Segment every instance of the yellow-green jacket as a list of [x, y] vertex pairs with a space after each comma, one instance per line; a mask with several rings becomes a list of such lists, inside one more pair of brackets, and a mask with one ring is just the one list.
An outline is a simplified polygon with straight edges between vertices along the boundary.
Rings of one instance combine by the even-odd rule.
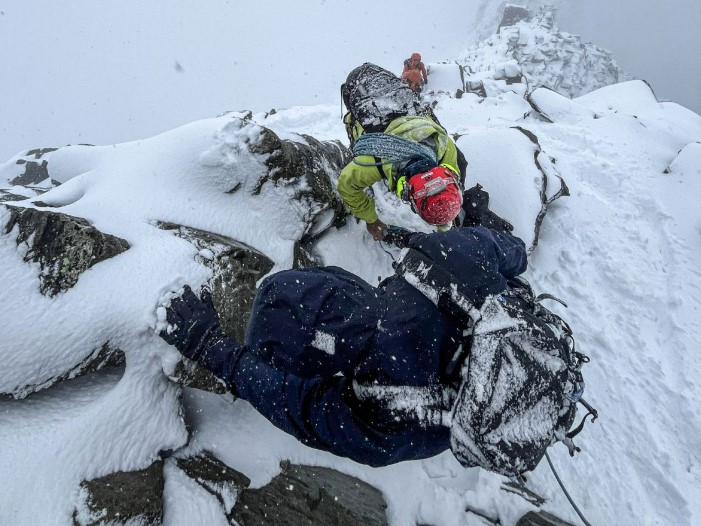
[[[373, 223], [378, 220], [374, 200], [365, 194], [365, 189], [384, 178], [392, 191], [396, 190], [397, 176], [394, 166], [390, 164], [379, 166], [361, 166], [351, 161], [341, 172], [338, 181], [338, 191], [346, 205], [353, 215], [367, 223]], [[428, 117], [418, 116], [405, 116], [393, 120], [385, 130], [385, 133], [396, 135], [419, 143], [427, 139], [435, 145], [437, 157], [439, 164], [446, 165], [460, 177], [457, 171], [457, 152], [455, 144], [443, 128]], [[348, 119], [344, 119], [350, 136], [355, 140], [363, 132], [362, 127], [356, 123], [354, 127]], [[358, 163], [371, 164], [376, 160], [371, 156], [357, 156]]]

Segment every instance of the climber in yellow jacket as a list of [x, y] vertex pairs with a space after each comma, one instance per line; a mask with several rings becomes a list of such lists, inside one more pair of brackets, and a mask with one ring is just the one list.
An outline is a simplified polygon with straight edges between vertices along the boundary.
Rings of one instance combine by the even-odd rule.
[[[457, 150], [455, 144], [443, 128], [429, 117], [414, 115], [400, 117], [391, 121], [384, 132], [429, 148], [434, 152], [437, 166], [412, 176], [401, 175], [405, 170], [407, 162], [393, 162], [370, 155], [358, 155], [341, 172], [338, 182], [338, 191], [351, 213], [366, 222], [368, 230], [375, 240], [382, 240], [388, 227], [378, 217], [373, 199], [366, 194], [365, 189], [384, 179], [389, 189], [411, 205], [415, 212], [428, 223], [442, 227], [449, 225], [460, 211], [462, 203], [462, 190], [460, 186], [460, 173], [457, 168]], [[345, 119], [354, 144], [363, 133], [362, 127], [350, 118]]]

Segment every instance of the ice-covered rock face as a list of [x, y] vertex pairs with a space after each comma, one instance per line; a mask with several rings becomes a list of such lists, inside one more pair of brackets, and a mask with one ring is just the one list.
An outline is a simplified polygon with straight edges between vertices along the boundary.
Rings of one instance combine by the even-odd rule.
[[579, 36], [560, 31], [556, 24], [556, 10], [551, 6], [544, 6], [538, 12], [508, 5], [497, 34], [462, 52], [457, 62], [465, 69], [465, 83], [484, 83], [503, 80], [507, 83], [520, 82], [527, 84], [527, 89], [531, 91], [539, 87], [547, 87], [567, 97], [577, 97], [593, 90], [625, 80], [630, 78], [617, 65], [610, 52], [582, 40]]
[[573, 98], [605, 86], [632, 79], [618, 67], [609, 51], [582, 41], [581, 37], [560, 31], [556, 24], [557, 10], [552, 5], [541, 6], [538, 10], [524, 6], [506, 5], [496, 34], [487, 37], [476, 45], [463, 51], [457, 60], [444, 63], [428, 63], [429, 81], [422, 91], [422, 100], [434, 104], [444, 96], [459, 98], [465, 93], [474, 93], [484, 98], [495, 97], [508, 92], [524, 96], [541, 87], [548, 88], [566, 97]]
[[[200, 281], [209, 280], [227, 330], [241, 340], [257, 282], [277, 264], [284, 268], [309, 262], [295, 258], [299, 244], [321, 232], [344, 213], [331, 181], [347, 159], [347, 151], [340, 143], [301, 137], [281, 139], [273, 132], [234, 114], [176, 129], [154, 139], [110, 147], [79, 146], [32, 151], [5, 164], [0, 171], [3, 194], [16, 196], [0, 209], [3, 247], [8, 253], [5, 293], [24, 300], [17, 306], [6, 304], [3, 308], [12, 309], [12, 320], [27, 320], [6, 328], [7, 342], [18, 341], [20, 332], [32, 321], [59, 311], [82, 311], [84, 317], [61, 324], [44, 323], [41, 330], [22, 336], [26, 348], [17, 352], [0, 352], [0, 393], [22, 396], [33, 390], [49, 386], [72, 371], [84, 370], [84, 362], [105, 346], [123, 349], [128, 357], [136, 351], [132, 335], [148, 328], [143, 317], [167, 287], [177, 291], [183, 276], [192, 275], [193, 264]], [[35, 274], [36, 291], [17, 289], [28, 285], [18, 275]], [[36, 350], [51, 332], [57, 343], [39, 354]], [[114, 300], [132, 295], [140, 299], [122, 302]], [[115, 334], [114, 325], [127, 325], [121, 334]], [[92, 327], [88, 334], [82, 334], [80, 323]]]

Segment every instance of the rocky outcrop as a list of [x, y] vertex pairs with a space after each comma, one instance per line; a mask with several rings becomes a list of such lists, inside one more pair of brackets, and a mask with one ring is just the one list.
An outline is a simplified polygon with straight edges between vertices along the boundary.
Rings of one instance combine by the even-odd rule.
[[163, 494], [164, 482], [162, 461], [158, 460], [146, 469], [132, 472], [119, 472], [81, 483], [78, 503], [73, 514], [73, 526], [112, 526], [134, 524], [142, 526], [158, 526], [162, 525]]
[[[380, 491], [356, 478], [328, 468], [281, 463], [281, 473], [265, 486], [258, 489], [248, 489], [250, 479], [224, 463], [208, 452], [204, 451], [196, 455], [185, 458], [169, 458], [165, 463], [193, 481], [216, 499], [221, 508], [221, 512], [231, 526], [262, 526], [271, 524], [357, 526], [383, 526], [387, 524], [385, 502]], [[80, 501], [73, 514], [74, 526], [115, 526], [135, 524], [146, 526], [160, 526], [163, 517], [164, 461], [158, 460], [144, 470], [125, 473], [121, 472], [81, 483]]]
[[219, 315], [222, 327], [226, 333], [239, 341], [244, 339], [246, 325], [256, 290], [256, 283], [272, 269], [274, 264], [267, 256], [247, 245], [221, 235], [190, 227], [160, 222], [156, 224], [162, 229], [172, 231], [175, 235], [191, 242], [198, 250], [197, 261], [212, 269], [214, 275], [209, 285], [214, 305]]
[[16, 241], [18, 245], [25, 244], [27, 249], [23, 260], [36, 262], [40, 265], [39, 286], [41, 293], [51, 297], [74, 286], [82, 273], [100, 262], [115, 256], [129, 249], [129, 243], [123, 239], [101, 232], [89, 224], [86, 220], [60, 213], [6, 205], [10, 212], [10, 218], [3, 229], [5, 234], [18, 229]]
[[530, 10], [527, 7], [514, 5], [509, 4], [504, 7], [502, 18], [497, 29], [498, 34], [502, 28], [512, 26], [521, 21], [526, 21], [530, 18], [531, 14]]
[[[352, 158], [350, 150], [339, 141], [320, 141], [308, 135], [301, 135], [302, 141], [293, 141], [279, 138], [272, 130], [264, 128], [262, 140], [251, 148], [252, 152], [267, 155], [265, 163], [269, 170], [267, 175], [259, 181], [258, 189], [268, 182], [275, 184], [294, 184], [296, 189], [292, 197], [306, 212], [305, 220], [307, 227], [301, 239], [296, 242], [293, 259], [295, 268], [324, 264], [314, 253], [313, 245], [330, 226], [340, 227], [344, 224], [347, 213], [342, 201], [336, 192], [333, 183], [334, 178]], [[299, 179], [303, 180], [305, 184], [299, 184]]]
[[59, 374], [39, 383], [28, 383], [14, 386], [10, 389], [4, 389], [5, 392], [0, 391], [0, 399], [20, 399], [24, 398], [32, 393], [44, 390], [54, 385], [95, 372], [107, 367], [112, 367], [123, 370], [125, 362], [125, 357], [124, 353], [121, 349], [115, 348], [108, 342], [93, 350], [89, 355], [85, 357], [76, 365]]
[[[56, 148], [42, 148], [29, 150], [22, 156], [16, 159], [14, 165], [7, 164], [4, 168], [4, 174], [0, 174], [0, 202], [24, 200], [41, 194], [51, 188], [60, 184], [50, 177], [48, 167], [48, 154], [57, 150]], [[11, 189], [3, 188], [4, 184], [16, 188]]]
[[517, 521], [516, 526], [573, 526], [572, 524], [544, 511], [531, 511], [526, 514]]
[[537, 12], [532, 12], [525, 7], [506, 6], [497, 34], [490, 37], [462, 53], [458, 62], [466, 71], [465, 80], [466, 90], [481, 94], [486, 90], [490, 96], [495, 88], [488, 85], [494, 81], [503, 81], [507, 84], [521, 81], [527, 84], [527, 90], [531, 91], [539, 87], [547, 87], [570, 98], [577, 97], [594, 90], [629, 78], [617, 65], [609, 51], [583, 41], [579, 36], [560, 31], [556, 24], [556, 10], [551, 6], [544, 6]]
[[233, 506], [238, 503], [242, 491], [250, 485], [250, 479], [227, 465], [208, 452], [204, 451], [193, 457], [172, 459], [168, 461], [173, 463], [183, 474], [195, 482], [208, 493], [214, 496], [219, 503], [223, 515], [227, 517], [230, 524], [237, 525], [233, 520]]
[[364, 482], [329, 468], [295, 465], [283, 461], [281, 465], [282, 472], [267, 485], [257, 490], [244, 490], [237, 501], [232, 514], [233, 519], [242, 526], [260, 526], [274, 524], [355, 526], [361, 524], [367, 526], [387, 525], [386, 505], [380, 491]]
[[[240, 341], [244, 340], [246, 327], [251, 308], [256, 292], [256, 283], [270, 271], [274, 264], [267, 256], [249, 246], [224, 236], [194, 228], [158, 221], [157, 226], [191, 242], [198, 250], [197, 260], [213, 270], [213, 277], [208, 285], [223, 328], [226, 334]], [[186, 360], [179, 363], [171, 379], [184, 386], [221, 394], [227, 391], [223, 383], [207, 370], [195, 362]]]

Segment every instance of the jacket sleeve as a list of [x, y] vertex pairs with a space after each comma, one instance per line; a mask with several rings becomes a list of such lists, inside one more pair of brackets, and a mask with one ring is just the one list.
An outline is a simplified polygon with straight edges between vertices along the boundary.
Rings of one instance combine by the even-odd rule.
[[497, 260], [498, 270], [500, 274], [507, 278], [513, 278], [525, 272], [528, 262], [527, 257], [527, 253], [524, 241], [517, 237], [509, 233], [481, 227], [475, 227], [475, 230], [480, 231], [486, 236], [490, 237], [493, 243]]
[[[376, 212], [374, 200], [365, 194], [365, 189], [372, 186], [375, 183], [381, 180], [380, 174], [375, 166], [361, 166], [351, 162], [342, 170], [338, 180], [338, 191], [347, 207], [354, 216], [368, 223], [372, 223], [377, 221], [378, 217]], [[374, 162], [374, 158], [369, 156], [359, 156], [357, 161], [370, 164]]]

